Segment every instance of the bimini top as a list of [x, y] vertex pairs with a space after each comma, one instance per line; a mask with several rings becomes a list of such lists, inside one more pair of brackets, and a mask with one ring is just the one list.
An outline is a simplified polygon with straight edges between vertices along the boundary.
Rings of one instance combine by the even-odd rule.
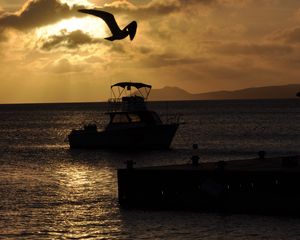
[[111, 91], [113, 96], [112, 100], [116, 102], [116, 101], [120, 101], [125, 98], [128, 99], [135, 100], [138, 98], [132, 98], [134, 97], [138, 97], [143, 98], [143, 101], [147, 99], [150, 93], [152, 86], [150, 85], [138, 82], [120, 82], [113, 85], [111, 85]]
[[151, 85], [143, 84], [145, 83], [133, 82], [121, 82], [117, 83], [111, 86], [111, 88], [116, 87], [120, 87], [130, 89], [130, 87], [134, 87], [138, 89], [143, 88], [150, 88], [151, 90], [152, 86]]
[[118, 110], [118, 108], [122, 110], [123, 111], [128, 110], [126, 111], [131, 110], [146, 109], [145, 101], [148, 97], [150, 93], [152, 86], [150, 85], [138, 82], [120, 82], [113, 85], [111, 85], [111, 91], [112, 95], [110, 99], [109, 98], [110, 111], [114, 111]]

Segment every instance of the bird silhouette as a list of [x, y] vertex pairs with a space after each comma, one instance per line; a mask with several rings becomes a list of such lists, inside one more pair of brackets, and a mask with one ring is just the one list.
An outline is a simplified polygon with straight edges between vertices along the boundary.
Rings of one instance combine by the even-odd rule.
[[112, 34], [113, 35], [104, 39], [112, 41], [116, 40], [120, 40], [126, 38], [129, 34], [131, 42], [134, 38], [136, 33], [137, 26], [137, 22], [133, 21], [129, 24], [123, 29], [121, 30], [116, 21], [112, 13], [94, 9], [81, 9], [77, 11], [84, 13], [93, 15], [99, 17], [105, 21], [109, 28]]

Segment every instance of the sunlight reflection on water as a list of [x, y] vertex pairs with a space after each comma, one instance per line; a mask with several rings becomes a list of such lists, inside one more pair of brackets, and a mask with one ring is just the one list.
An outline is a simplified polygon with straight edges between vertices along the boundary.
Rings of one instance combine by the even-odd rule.
[[[91, 151], [77, 150], [70, 150], [64, 139], [72, 128], [80, 127], [83, 122], [96, 120], [101, 123], [106, 119], [102, 115], [101, 104], [32, 106], [23, 107], [3, 107], [0, 116], [0, 235], [0, 239], [157, 239], [276, 239], [296, 239], [300, 236], [299, 219], [241, 215], [223, 216], [211, 214], [176, 212], [127, 211], [119, 208], [117, 197], [117, 184], [116, 169], [124, 166], [124, 161], [133, 160], [140, 166], [178, 164], [190, 161], [190, 145], [195, 142], [199, 143], [202, 161], [211, 161], [253, 157], [263, 147], [270, 155], [299, 154], [300, 130], [300, 106], [293, 101], [274, 101], [260, 102], [251, 101], [239, 102], [185, 102], [172, 103], [173, 109], [183, 113], [187, 124], [181, 126], [172, 144], [172, 150], [128, 153], [100, 150]], [[152, 103], [158, 111], [163, 112], [162, 103]]]

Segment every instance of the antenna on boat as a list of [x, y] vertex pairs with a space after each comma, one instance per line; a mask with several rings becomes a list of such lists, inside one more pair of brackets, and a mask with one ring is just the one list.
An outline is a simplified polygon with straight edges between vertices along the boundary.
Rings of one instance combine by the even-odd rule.
[[[113, 95], [112, 91], [110, 91], [110, 99], [114, 98], [113, 97], [112, 95]], [[112, 85], [112, 80], [113, 79], [109, 78], [110, 84], [111, 87]]]

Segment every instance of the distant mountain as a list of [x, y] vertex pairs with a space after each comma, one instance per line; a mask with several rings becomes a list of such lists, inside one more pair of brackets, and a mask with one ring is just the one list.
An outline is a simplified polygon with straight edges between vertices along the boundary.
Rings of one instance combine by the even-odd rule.
[[299, 95], [300, 97], [300, 84], [289, 84], [291, 85], [259, 87], [243, 89], [239, 90], [231, 91], [219, 91], [203, 93], [196, 94], [192, 94], [180, 88], [176, 87], [165, 87], [161, 89], [152, 89], [149, 100], [155, 101], [160, 100], [210, 100], [233, 99], [282, 99], [295, 98]]

